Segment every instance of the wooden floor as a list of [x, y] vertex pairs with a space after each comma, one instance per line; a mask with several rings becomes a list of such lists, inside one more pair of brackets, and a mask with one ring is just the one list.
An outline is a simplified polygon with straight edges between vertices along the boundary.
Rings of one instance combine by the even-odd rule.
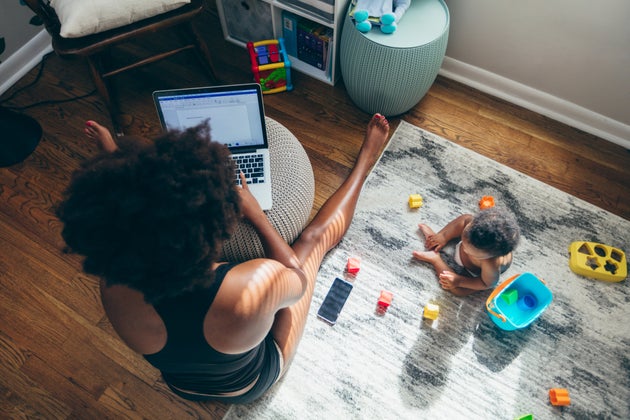
[[[85, 119], [93, 119], [110, 124], [101, 100], [95, 94], [85, 99], [39, 106], [23, 111], [40, 121], [45, 135], [35, 152], [22, 163], [0, 170], [0, 398], [0, 418], [220, 418], [227, 406], [186, 402], [172, 395], [161, 381], [157, 372], [120, 342], [104, 316], [95, 279], [81, 274], [79, 257], [63, 253], [59, 222], [54, 216], [54, 207], [60, 200], [73, 170], [86, 158], [96, 153], [96, 147], [81, 133]], [[630, 155], [625, 149], [439, 76], [425, 98], [405, 115], [403, 119], [630, 220]], [[313, 163], [316, 181], [316, 209], [334, 191], [348, 172], [357, 153], [369, 115], [357, 109], [347, 95], [342, 82], [333, 87], [295, 73], [295, 91], [265, 97], [266, 113], [290, 129], [299, 138]], [[126, 134], [153, 136], [160, 131], [151, 99], [151, 91], [162, 88], [191, 87], [211, 83], [194, 57], [185, 55], [116, 78], [120, 104], [127, 118]], [[52, 55], [46, 62], [41, 80], [4, 105], [26, 106], [34, 102], [67, 98], [88, 93], [93, 89], [85, 62], [62, 60]], [[245, 50], [224, 41], [213, 6], [200, 22], [211, 46], [222, 83], [247, 82], [251, 80]], [[6, 98], [33, 80], [38, 71], [34, 69], [1, 97]], [[466, 171], [466, 162], [452, 162]], [[394, 129], [401, 118], [390, 118]], [[152, 42], [169, 42], [157, 37]]]

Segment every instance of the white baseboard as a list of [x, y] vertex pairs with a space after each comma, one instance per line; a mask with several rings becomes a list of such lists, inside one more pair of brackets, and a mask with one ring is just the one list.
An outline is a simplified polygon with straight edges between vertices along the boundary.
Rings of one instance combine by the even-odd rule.
[[619, 145], [630, 150], [630, 126], [567, 101], [482, 69], [451, 58], [446, 56], [439, 72], [442, 76], [459, 82], [489, 94], [584, 131]]
[[17, 51], [0, 64], [0, 95], [7, 91], [8, 89], [39, 63], [44, 55], [52, 51], [51, 38], [45, 30], [42, 30]]

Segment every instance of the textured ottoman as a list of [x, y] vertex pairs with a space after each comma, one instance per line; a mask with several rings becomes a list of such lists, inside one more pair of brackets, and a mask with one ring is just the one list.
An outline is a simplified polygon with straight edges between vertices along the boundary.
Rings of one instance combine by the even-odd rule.
[[[302, 146], [292, 133], [284, 126], [267, 116], [266, 120], [271, 162], [272, 193], [273, 205], [272, 209], [266, 212], [267, 216], [272, 224], [287, 243], [291, 244], [299, 235], [309, 219], [314, 200], [314, 179], [312, 167], [305, 151]], [[223, 259], [230, 262], [240, 262], [265, 256], [262, 244], [256, 232], [248, 222], [241, 221], [237, 226], [231, 239], [224, 244]]]
[[362, 33], [355, 28], [352, 19], [346, 14], [340, 42], [340, 67], [345, 86], [350, 97], [357, 106], [364, 111], [371, 114], [379, 112], [387, 116], [399, 115], [409, 110], [421, 100], [435, 80], [442, 63], [447, 46], [449, 25], [449, 11], [443, 0], [412, 0], [409, 8], [402, 18], [394, 34], [383, 34], [377, 27], [366, 33]]

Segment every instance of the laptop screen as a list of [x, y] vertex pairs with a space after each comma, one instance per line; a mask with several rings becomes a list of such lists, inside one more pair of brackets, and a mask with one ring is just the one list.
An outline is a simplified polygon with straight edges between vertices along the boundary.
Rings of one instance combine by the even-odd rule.
[[226, 145], [233, 151], [244, 149], [254, 149], [258, 147], [267, 147], [267, 143], [262, 96], [259, 84], [244, 84], [242, 85], [216, 86], [200, 88], [157, 91], [153, 93], [154, 100], [162, 127], [169, 130], [182, 130], [199, 125], [207, 120], [210, 126], [212, 140]]

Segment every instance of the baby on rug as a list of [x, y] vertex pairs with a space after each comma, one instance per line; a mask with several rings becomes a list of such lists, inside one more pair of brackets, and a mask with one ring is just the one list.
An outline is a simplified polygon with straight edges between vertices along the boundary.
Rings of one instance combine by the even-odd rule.
[[[425, 238], [425, 245], [426, 251], [414, 251], [413, 256], [422, 261], [432, 264], [438, 276], [442, 288], [460, 296], [468, 295], [480, 290], [485, 290], [496, 286], [502, 273], [509, 268], [512, 261], [512, 252], [518, 244], [520, 237], [520, 229], [514, 216], [505, 210], [494, 207], [480, 211], [475, 215], [467, 214], [461, 215], [450, 222], [436, 234], [428, 225], [422, 223], [418, 225]], [[449, 242], [460, 237], [460, 240], [456, 246], [454, 256], [455, 262], [467, 271], [468, 276], [455, 273], [444, 261], [438, 252]]]

